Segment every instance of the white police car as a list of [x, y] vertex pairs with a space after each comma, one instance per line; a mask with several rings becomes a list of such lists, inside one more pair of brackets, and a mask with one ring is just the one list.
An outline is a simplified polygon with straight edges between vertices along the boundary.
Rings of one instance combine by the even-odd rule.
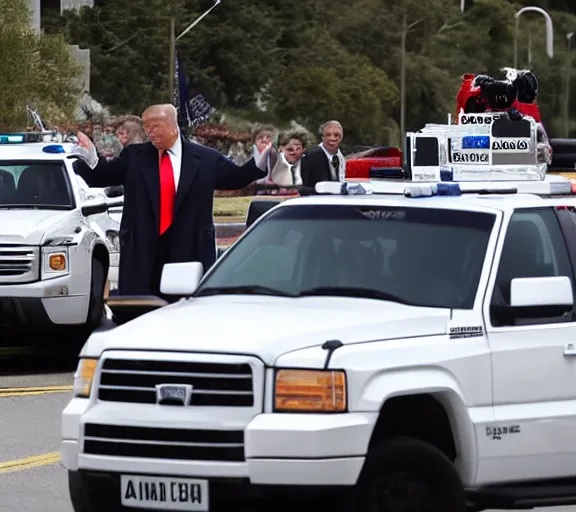
[[44, 329], [51, 326], [79, 326], [91, 330], [99, 324], [103, 309], [103, 295], [110, 266], [111, 255], [118, 252], [112, 243], [119, 227], [106, 213], [112, 201], [103, 193], [89, 190], [74, 173], [73, 164], [78, 157], [74, 144], [45, 142], [39, 134], [0, 134], [0, 324], [25, 329]]

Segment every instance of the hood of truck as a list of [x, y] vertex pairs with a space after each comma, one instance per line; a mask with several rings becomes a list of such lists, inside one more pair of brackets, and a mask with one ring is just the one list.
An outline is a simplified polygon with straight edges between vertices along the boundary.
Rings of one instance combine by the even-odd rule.
[[279, 356], [295, 350], [322, 345], [327, 340], [338, 339], [345, 344], [370, 341], [446, 334], [451, 310], [407, 306], [391, 302], [359, 298], [319, 297], [285, 298], [234, 295], [198, 298], [164, 307], [111, 330], [93, 333], [84, 348], [83, 355], [98, 358], [104, 350], [159, 350], [229, 354], [247, 354], [256, 356], [271, 366]]
[[30, 209], [4, 209], [0, 206], [0, 244], [5, 243], [13, 243], [25, 245], [40, 245], [47, 230], [65, 219], [70, 215], [70, 211], [54, 210]]

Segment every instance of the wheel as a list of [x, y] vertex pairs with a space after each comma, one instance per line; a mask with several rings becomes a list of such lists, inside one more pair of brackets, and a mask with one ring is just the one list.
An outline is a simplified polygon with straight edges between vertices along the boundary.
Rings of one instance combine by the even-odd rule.
[[74, 511], [75, 512], [97, 512], [96, 510], [90, 502], [87, 490], [83, 487], [83, 480], [80, 474], [72, 471], [68, 471], [68, 484], [70, 497]]
[[92, 269], [90, 293], [90, 298], [87, 318], [86, 323], [86, 330], [90, 332], [97, 328], [101, 323], [104, 312], [104, 297], [106, 282], [106, 276], [104, 266], [98, 259], [92, 259]]
[[450, 460], [434, 446], [414, 438], [393, 438], [372, 449], [369, 453], [355, 491], [353, 509], [362, 512], [464, 512], [466, 508], [465, 492], [459, 476]]
[[70, 497], [74, 512], [100, 512], [105, 509], [108, 512], [120, 512], [123, 508], [113, 500], [107, 489], [96, 489], [91, 491], [86, 487], [85, 482], [80, 472], [68, 471], [68, 484]]

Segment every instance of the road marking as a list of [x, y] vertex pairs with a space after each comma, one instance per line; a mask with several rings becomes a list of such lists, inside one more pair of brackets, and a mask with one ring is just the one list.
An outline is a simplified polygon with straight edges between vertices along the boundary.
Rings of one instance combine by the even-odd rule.
[[73, 388], [70, 384], [66, 386], [52, 386], [38, 387], [16, 388], [0, 388], [0, 398], [13, 397], [36, 395], [59, 393], [71, 392]]
[[58, 463], [61, 459], [60, 456], [60, 452], [52, 452], [36, 456], [0, 463], [0, 473], [7, 473], [21, 471]]

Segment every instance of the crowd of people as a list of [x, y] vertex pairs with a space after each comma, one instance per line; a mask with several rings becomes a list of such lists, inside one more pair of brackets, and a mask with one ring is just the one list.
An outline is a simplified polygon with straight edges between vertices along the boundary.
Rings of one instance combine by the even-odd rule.
[[[240, 190], [216, 191], [216, 196], [277, 195], [290, 195], [310, 193], [316, 182], [332, 179], [343, 179], [345, 167], [344, 157], [339, 147], [343, 137], [343, 126], [337, 121], [329, 121], [320, 127], [319, 136], [322, 144], [318, 145], [315, 140], [307, 131], [300, 129], [292, 129], [281, 131], [270, 125], [258, 125], [251, 132], [231, 131], [223, 124], [209, 123], [199, 127], [187, 138], [191, 141], [217, 150], [238, 165], [243, 165], [252, 158], [258, 158], [266, 146], [271, 144], [275, 147], [268, 162], [269, 169], [268, 176], [255, 182]], [[58, 127], [58, 132], [69, 133], [79, 130], [88, 136], [93, 143], [100, 157], [110, 160], [118, 157], [123, 149], [132, 144], [148, 142], [141, 118], [134, 115], [125, 115], [117, 118], [99, 121], [84, 121], [76, 127]]]
[[123, 295], [161, 295], [160, 278], [165, 263], [200, 261], [206, 270], [215, 262], [216, 244], [213, 220], [213, 192], [222, 190], [239, 191], [261, 190], [281, 193], [283, 187], [304, 195], [314, 192], [314, 185], [320, 181], [343, 181], [346, 163], [340, 148], [343, 137], [343, 126], [336, 120], [326, 122], [320, 128], [321, 144], [309, 147], [303, 135], [293, 132], [278, 134], [270, 127], [258, 127], [252, 132], [250, 158], [245, 162], [237, 162], [229, 155], [200, 144], [194, 144], [179, 130], [177, 111], [172, 105], [153, 105], [144, 112], [141, 120], [132, 116], [119, 119], [117, 123], [104, 125], [101, 132], [96, 133], [95, 126], [85, 127], [77, 133], [81, 160], [74, 162], [76, 174], [90, 187], [124, 186], [124, 203], [120, 236], [121, 254], [119, 274], [119, 292]]

